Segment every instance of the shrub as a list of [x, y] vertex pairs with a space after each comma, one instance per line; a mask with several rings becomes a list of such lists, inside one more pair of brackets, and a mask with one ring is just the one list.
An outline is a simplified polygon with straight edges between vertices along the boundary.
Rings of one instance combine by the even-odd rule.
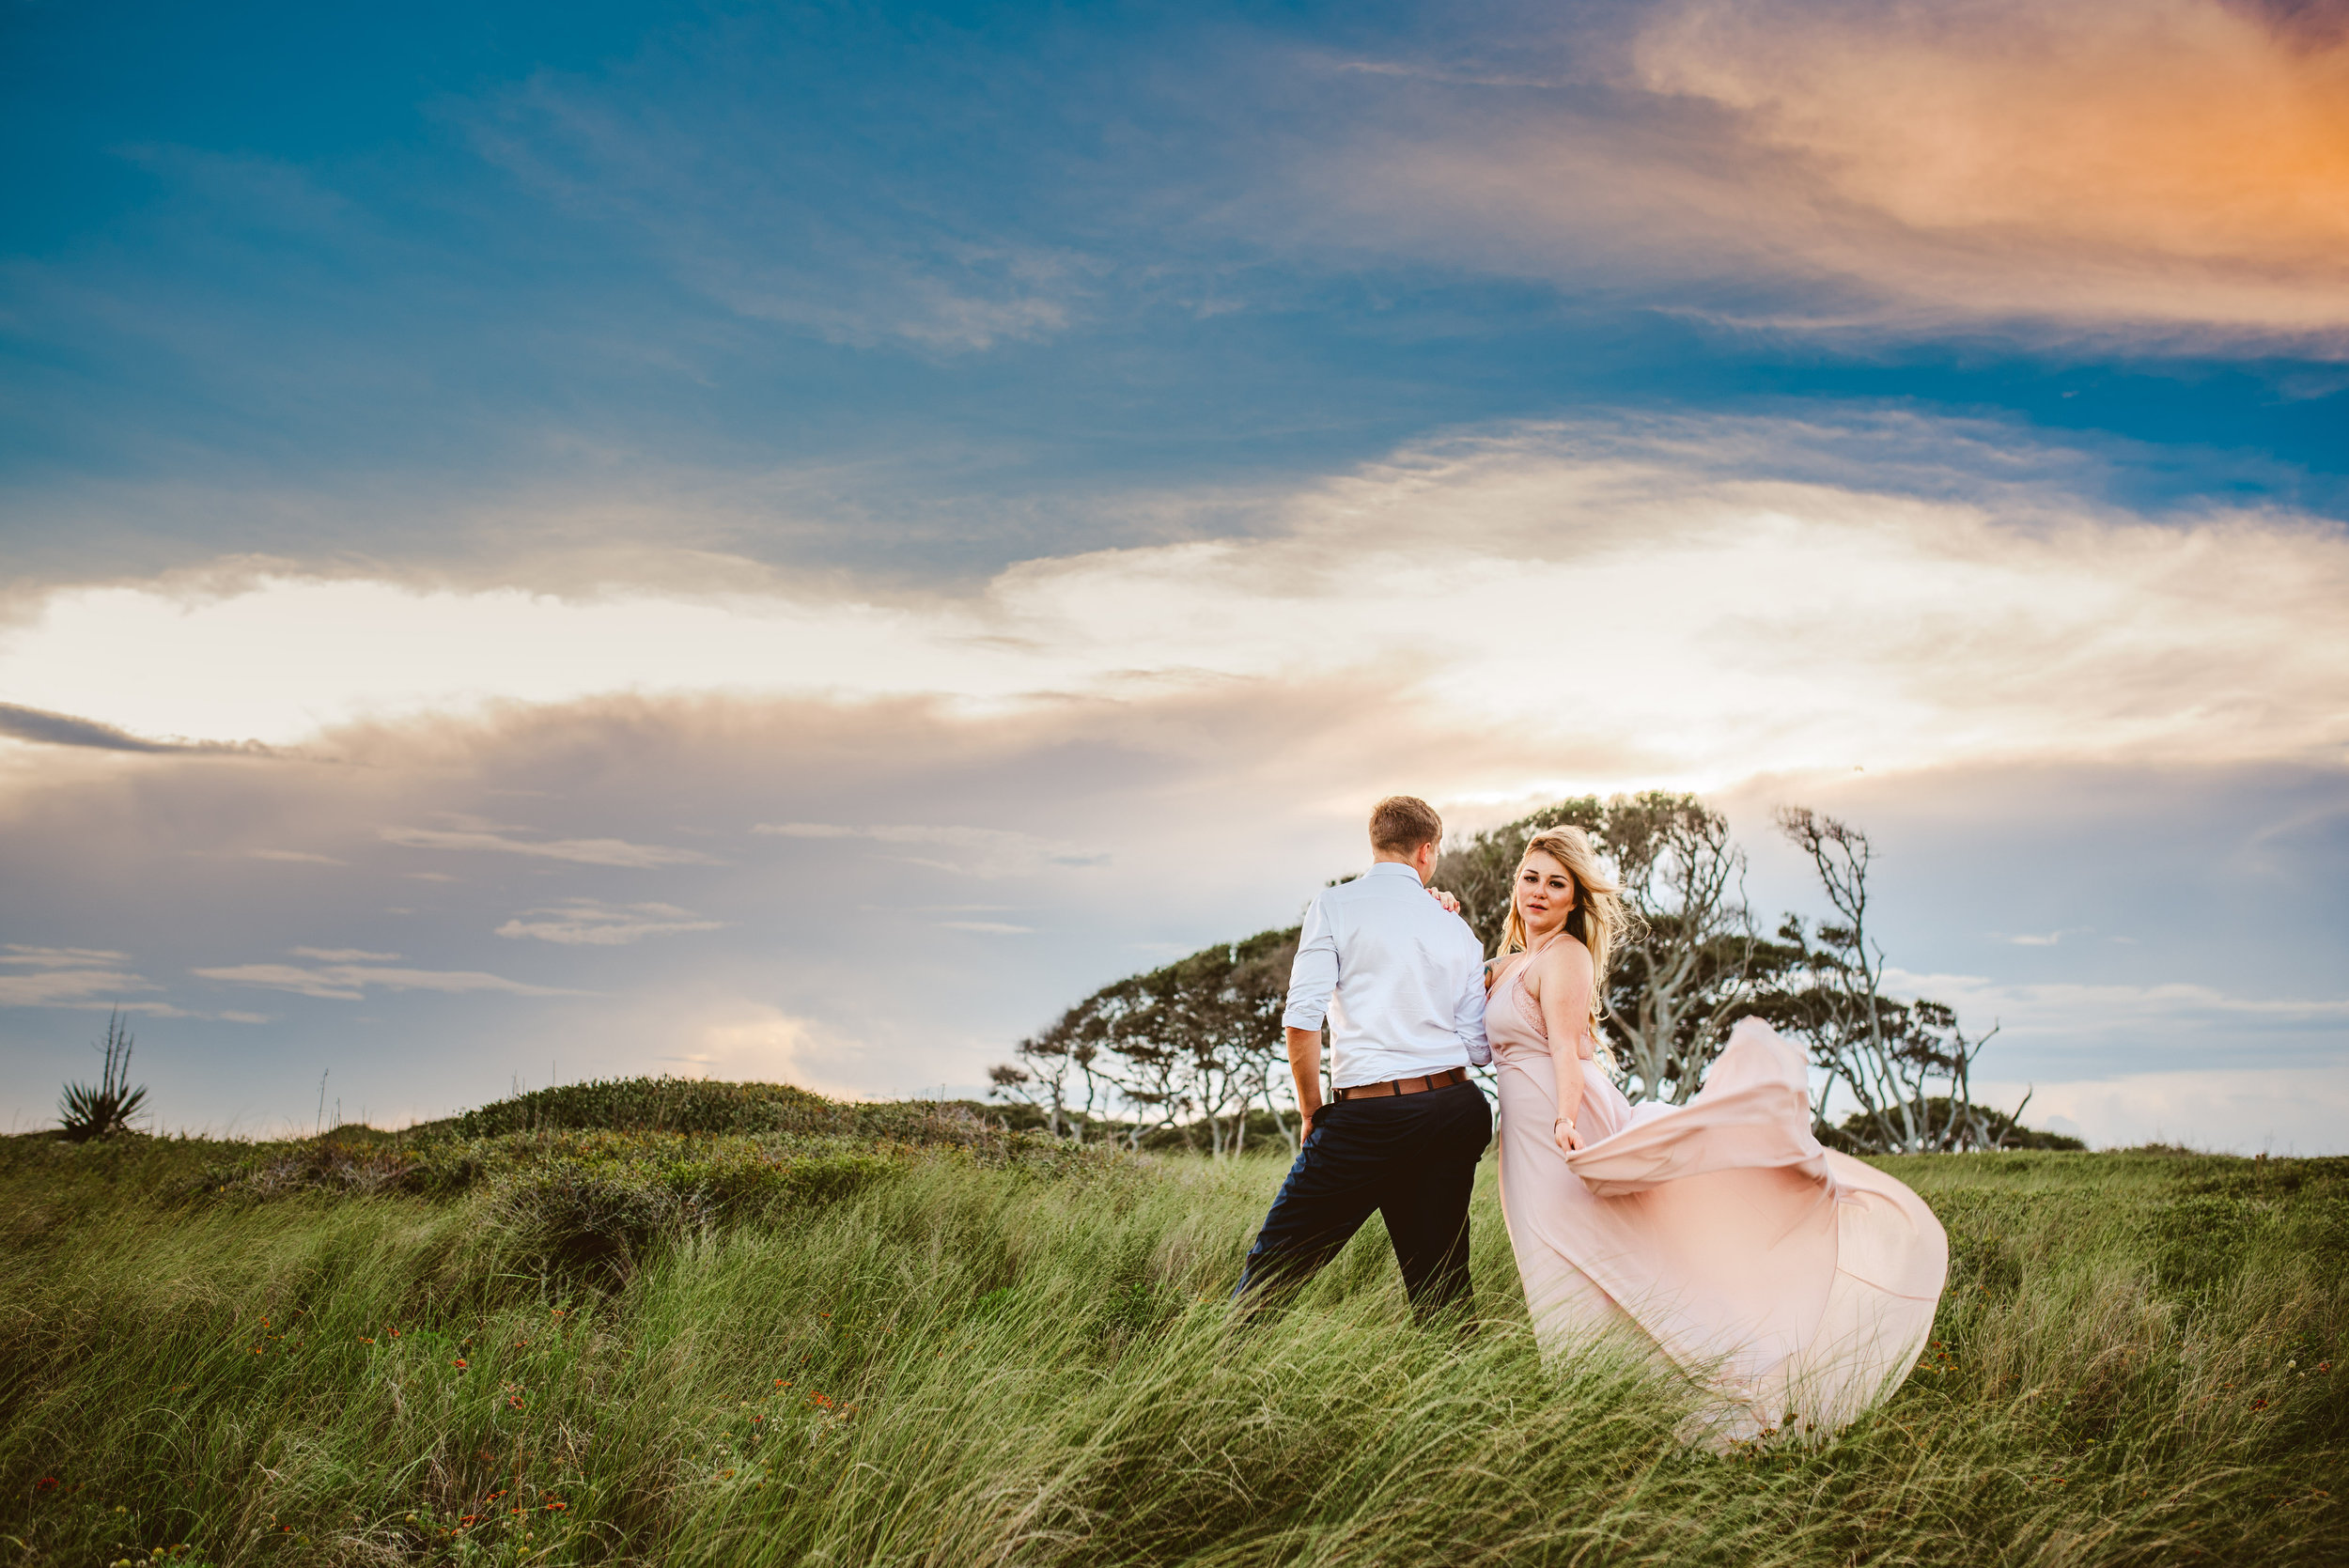
[[81, 1142], [130, 1130], [129, 1120], [144, 1104], [146, 1088], [131, 1088], [126, 1079], [134, 1039], [116, 1010], [112, 1012], [102, 1044], [103, 1061], [101, 1084], [95, 1088], [82, 1083], [68, 1083], [61, 1098], [61, 1135], [70, 1141]]
[[854, 1108], [789, 1085], [679, 1079], [664, 1076], [554, 1086], [495, 1102], [458, 1117], [451, 1131], [468, 1140], [518, 1132], [590, 1128], [727, 1134], [776, 1132], [844, 1133], [855, 1130]]

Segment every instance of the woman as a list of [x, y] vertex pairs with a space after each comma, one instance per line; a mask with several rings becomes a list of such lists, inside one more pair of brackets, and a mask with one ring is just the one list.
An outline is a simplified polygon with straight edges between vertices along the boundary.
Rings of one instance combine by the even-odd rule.
[[1825, 1436], [1858, 1416], [1907, 1375], [1925, 1342], [1946, 1272], [1946, 1235], [1930, 1212], [1906, 1186], [1813, 1139], [1804, 1059], [1757, 1017], [1740, 1021], [1700, 1091], [1685, 1107], [1631, 1106], [1610, 1077], [1599, 1032], [1606, 968], [1628, 924], [1621, 897], [1579, 829], [1548, 829], [1531, 838], [1516, 878], [1501, 956], [1487, 969], [1487, 1029], [1500, 1079], [1501, 1204], [1544, 1353], [1608, 1329], [1631, 1332], [1713, 1394], [1688, 1436], [1720, 1447], [1786, 1429]]

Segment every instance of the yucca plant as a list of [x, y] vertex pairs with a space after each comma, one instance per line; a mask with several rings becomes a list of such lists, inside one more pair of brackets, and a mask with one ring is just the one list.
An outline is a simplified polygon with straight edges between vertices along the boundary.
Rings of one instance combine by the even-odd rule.
[[117, 1010], [111, 1013], [101, 1048], [104, 1058], [100, 1086], [68, 1083], [60, 1101], [62, 1135], [70, 1141], [81, 1142], [128, 1130], [130, 1118], [142, 1107], [146, 1092], [144, 1085], [134, 1089], [128, 1085], [128, 1067], [133, 1046], [132, 1035]]

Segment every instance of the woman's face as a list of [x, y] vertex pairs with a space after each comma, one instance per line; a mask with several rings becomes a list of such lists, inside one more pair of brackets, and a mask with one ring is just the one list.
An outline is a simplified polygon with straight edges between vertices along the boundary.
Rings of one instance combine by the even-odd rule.
[[1560, 928], [1575, 905], [1575, 886], [1567, 868], [1555, 857], [1542, 850], [1529, 850], [1520, 864], [1514, 890], [1515, 907], [1531, 940], [1536, 941]]

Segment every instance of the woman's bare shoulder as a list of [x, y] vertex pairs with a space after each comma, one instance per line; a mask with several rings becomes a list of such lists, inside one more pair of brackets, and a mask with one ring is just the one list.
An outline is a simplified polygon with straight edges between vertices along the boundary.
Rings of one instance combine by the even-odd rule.
[[1570, 981], [1590, 981], [1595, 969], [1593, 955], [1580, 940], [1568, 934], [1548, 945], [1540, 955], [1541, 972]]

